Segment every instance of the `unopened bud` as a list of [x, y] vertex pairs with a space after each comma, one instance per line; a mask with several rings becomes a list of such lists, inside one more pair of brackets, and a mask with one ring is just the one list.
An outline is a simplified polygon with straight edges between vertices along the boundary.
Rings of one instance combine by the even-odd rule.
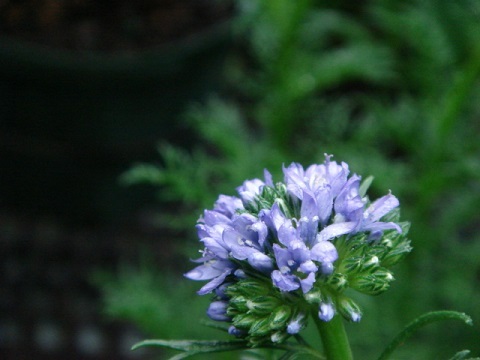
[[246, 305], [250, 313], [263, 315], [264, 314], [270, 314], [279, 304], [279, 299], [269, 296], [260, 296], [246, 302]]
[[292, 312], [290, 307], [286, 305], [282, 305], [282, 306], [277, 307], [272, 313], [269, 319], [270, 327], [272, 329], [280, 329], [285, 327], [287, 322], [290, 318]]
[[360, 307], [351, 299], [347, 297], [342, 297], [338, 299], [337, 304], [338, 309], [342, 316], [349, 321], [357, 322], [361, 320], [362, 314]]
[[[323, 298], [322, 299], [322, 294], [320, 290], [315, 288], [303, 295], [306, 301], [310, 304], [317, 304], [321, 302]], [[335, 273], [332, 277], [336, 275]]]
[[372, 274], [361, 275], [355, 278], [351, 282], [351, 287], [363, 293], [371, 295], [376, 295], [381, 293], [385, 291], [389, 288], [389, 283], [394, 280], [392, 273], [386, 269], [380, 268]]
[[249, 335], [254, 336], [263, 336], [269, 334], [270, 330], [269, 318], [268, 317], [260, 320], [255, 321], [252, 325], [248, 331]]
[[207, 315], [213, 320], [218, 321], [230, 321], [231, 317], [227, 315], [227, 311], [228, 303], [225, 301], [215, 301], [210, 304], [210, 305], [207, 311]]
[[335, 273], [329, 277], [327, 281], [330, 286], [336, 290], [336, 291], [341, 292], [347, 288], [348, 284], [347, 278], [344, 274], [340, 273]]
[[246, 314], [239, 314], [234, 317], [232, 323], [235, 327], [242, 329], [248, 330], [253, 324], [257, 319], [254, 315]]
[[289, 334], [283, 331], [277, 331], [271, 335], [270, 339], [272, 343], [281, 343], [286, 340], [289, 336]]
[[305, 327], [307, 319], [307, 317], [304, 313], [300, 313], [292, 319], [287, 326], [287, 332], [292, 335], [297, 333]]

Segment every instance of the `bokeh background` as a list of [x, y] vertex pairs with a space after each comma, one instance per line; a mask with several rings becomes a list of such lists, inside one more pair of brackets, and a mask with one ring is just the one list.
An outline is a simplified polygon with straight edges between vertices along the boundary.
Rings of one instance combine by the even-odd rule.
[[[373, 199], [391, 190], [401, 201], [402, 217], [412, 222], [410, 237], [415, 250], [396, 269], [392, 289], [377, 298], [358, 297], [365, 314], [360, 324], [347, 325], [356, 359], [374, 359], [388, 342], [409, 321], [428, 310], [458, 310], [473, 316], [474, 328], [455, 323], [436, 324], [423, 329], [397, 352], [395, 359], [449, 359], [459, 350], [468, 349], [480, 357], [480, 52], [480, 3], [474, 0], [366, 0], [362, 1], [276, 0], [146, 0], [138, 1], [26, 0], [0, 2], [0, 352], [5, 359], [148, 359], [168, 357], [162, 350], [130, 352], [129, 347], [143, 338], [216, 338], [225, 336], [200, 324], [209, 300], [194, 294], [200, 285], [182, 278], [199, 250], [193, 226], [203, 208], [210, 208], [219, 193], [235, 195], [235, 188], [248, 178], [260, 177], [266, 167], [280, 180], [281, 166], [295, 160], [305, 165], [323, 161], [324, 152], [348, 163], [353, 173], [376, 176], [370, 192]], [[255, 354], [236, 354], [214, 358], [254, 358]]]

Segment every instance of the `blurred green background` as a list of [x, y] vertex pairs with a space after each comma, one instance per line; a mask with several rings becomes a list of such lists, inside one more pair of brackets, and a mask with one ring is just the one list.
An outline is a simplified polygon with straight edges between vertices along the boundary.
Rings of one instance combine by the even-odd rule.
[[[402, 2], [390, 0], [340, 1], [233, 0], [231, 19], [167, 48], [161, 57], [152, 49], [137, 51], [141, 56], [118, 56], [113, 59], [92, 55], [81, 72], [79, 58], [49, 51], [34, 53], [3, 40], [2, 45], [1, 123], [3, 151], [1, 185], [3, 240], [6, 275], [19, 270], [13, 265], [44, 255], [28, 243], [19, 247], [11, 214], [27, 214], [30, 222], [43, 224], [46, 215], [62, 224], [66, 242], [71, 231], [95, 230], [95, 241], [85, 239], [92, 253], [105, 252], [94, 263], [82, 268], [83, 288], [93, 293], [92, 318], [119, 325], [136, 324], [137, 337], [186, 338], [211, 338], [225, 336], [199, 324], [209, 301], [194, 294], [201, 285], [184, 280], [181, 275], [194, 265], [187, 260], [196, 256], [199, 247], [193, 226], [203, 208], [210, 208], [219, 193], [233, 195], [236, 187], [248, 178], [260, 177], [266, 167], [280, 180], [282, 165], [295, 161], [306, 165], [323, 160], [323, 153], [334, 154], [336, 160], [348, 162], [352, 172], [375, 177], [370, 194], [374, 199], [390, 190], [400, 199], [403, 219], [413, 222], [410, 235], [414, 250], [397, 269], [391, 290], [377, 298], [359, 298], [365, 314], [360, 324], [348, 325], [352, 348], [357, 359], [373, 359], [405, 324], [426, 311], [445, 309], [461, 311], [473, 316], [474, 328], [454, 323], [436, 324], [422, 330], [395, 354], [395, 359], [448, 359], [464, 348], [480, 356], [480, 259], [480, 101], [480, 4], [476, 1], [411, 0]], [[17, 343], [4, 341], [2, 346], [17, 355], [21, 353]], [[4, 317], [3, 334], [12, 334], [12, 318]], [[22, 278], [3, 275], [8, 286]], [[137, 355], [152, 358], [163, 352]], [[2, 310], [10, 310], [6, 300]]]

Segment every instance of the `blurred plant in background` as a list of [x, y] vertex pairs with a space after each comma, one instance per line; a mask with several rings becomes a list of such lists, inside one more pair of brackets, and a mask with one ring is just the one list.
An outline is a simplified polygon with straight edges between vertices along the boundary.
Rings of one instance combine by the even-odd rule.
[[[145, 182], [159, 186], [160, 200], [170, 205], [162, 207], [161, 226], [182, 229], [181, 237], [193, 237], [184, 229], [191, 229], [201, 209], [210, 207], [219, 192], [227, 194], [246, 178], [258, 177], [264, 168], [278, 169], [280, 163], [301, 162], [316, 162], [327, 152], [347, 161], [356, 172], [376, 175], [372, 190], [376, 196], [391, 188], [402, 202], [403, 216], [413, 223], [410, 235], [415, 244], [415, 252], [396, 272], [398, 281], [389, 298], [359, 299], [365, 311], [377, 315], [351, 327], [351, 342], [360, 358], [368, 358], [408, 320], [429, 309], [457, 309], [469, 314], [478, 322], [480, 318], [479, 296], [480, 266], [480, 237], [478, 205], [480, 201], [480, 103], [476, 100], [480, 95], [480, 5], [473, 1], [410, 0], [405, 2], [373, 0], [356, 3], [344, 1], [335, 2], [274, 0], [267, 1], [237, 0], [237, 15], [234, 20], [235, 46], [226, 70], [226, 96], [215, 96], [206, 104], [192, 106], [186, 113], [186, 122], [196, 130], [200, 141], [187, 150], [163, 143], [159, 149], [162, 165], [139, 164], [121, 178], [127, 184]], [[455, 351], [459, 344], [480, 354], [478, 336], [472, 336], [471, 329], [460, 327], [447, 333], [442, 325], [423, 330], [417, 338], [399, 352], [399, 358], [440, 358]], [[107, 283], [109, 288], [121, 291], [125, 273]], [[152, 336], [170, 337], [160, 323], [158, 329], [149, 329]], [[123, 316], [106, 296], [107, 308], [112, 316]], [[179, 307], [190, 308], [190, 301], [176, 302]], [[141, 315], [127, 317], [142, 324]], [[158, 306], [159, 313], [150, 316], [161, 319], [162, 306]], [[185, 251], [193, 257], [191, 241]]]

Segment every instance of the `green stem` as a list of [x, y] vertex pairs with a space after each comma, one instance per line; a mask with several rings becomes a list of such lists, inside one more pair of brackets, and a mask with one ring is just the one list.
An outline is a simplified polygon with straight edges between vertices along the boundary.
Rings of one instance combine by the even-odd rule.
[[380, 356], [377, 360], [385, 360], [389, 359], [391, 354], [401, 345], [404, 343], [407, 338], [408, 338], [420, 328], [433, 322], [453, 319], [462, 321], [468, 325], [472, 325], [472, 319], [468, 315], [454, 311], [433, 311], [420, 316], [413, 321], [409, 324], [397, 335]]
[[319, 320], [317, 310], [311, 312], [322, 340], [324, 351], [328, 360], [352, 360], [353, 358], [348, 339], [344, 326], [343, 321], [340, 315], [335, 315], [330, 321], [326, 322]]

